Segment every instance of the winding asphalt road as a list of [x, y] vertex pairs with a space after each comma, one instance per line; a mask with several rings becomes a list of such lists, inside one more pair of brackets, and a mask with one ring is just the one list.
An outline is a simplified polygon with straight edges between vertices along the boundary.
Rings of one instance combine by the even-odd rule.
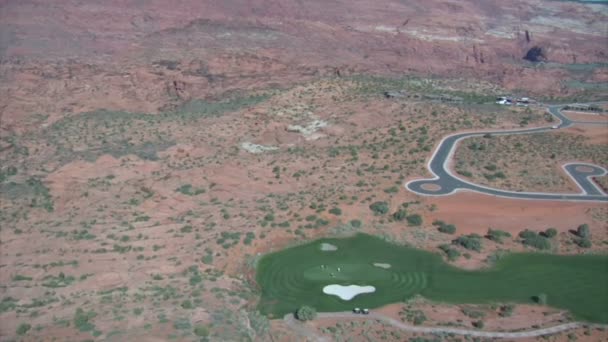
[[[546, 132], [554, 129], [550, 127], [538, 127], [534, 128], [515, 130], [495, 130], [452, 134], [442, 139], [435, 151], [428, 164], [428, 168], [434, 177], [430, 179], [414, 180], [404, 184], [407, 189], [418, 194], [428, 196], [446, 196], [462, 190], [473, 191], [500, 197], [531, 200], [587, 201], [592, 202], [608, 202], [608, 195], [601, 190], [590, 178], [607, 175], [608, 170], [600, 166], [584, 163], [570, 163], [563, 166], [564, 170], [576, 183], [581, 190], [579, 194], [548, 193], [530, 192], [519, 192], [502, 190], [472, 183], [457, 176], [450, 169], [449, 164], [460, 141], [473, 136], [496, 135], [528, 134]], [[566, 128], [575, 124], [603, 125], [608, 126], [605, 122], [572, 121], [561, 112], [562, 105], [548, 107], [549, 113], [556, 117], [560, 122], [556, 129]]]

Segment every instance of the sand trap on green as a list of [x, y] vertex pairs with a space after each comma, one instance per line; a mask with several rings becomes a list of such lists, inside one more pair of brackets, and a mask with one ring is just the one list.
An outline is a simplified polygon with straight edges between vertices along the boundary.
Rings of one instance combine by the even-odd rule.
[[324, 287], [322, 292], [329, 295], [334, 295], [338, 297], [343, 300], [348, 301], [360, 294], [371, 293], [375, 292], [375, 287], [371, 286], [367, 286], [351, 285], [345, 286], [336, 284], [332, 284]]
[[320, 248], [321, 248], [322, 251], [336, 251], [337, 249], [337, 247], [336, 246], [329, 243], [322, 243]]
[[[501, 257], [493, 267], [475, 271], [464, 270], [446, 264], [438, 254], [394, 244], [370, 235], [360, 234], [342, 239], [322, 239], [266, 255], [261, 258], [256, 267], [256, 279], [261, 289], [261, 299], [258, 307], [261, 312], [272, 317], [281, 317], [304, 305], [314, 306], [319, 312], [346, 311], [356, 307], [373, 308], [392, 303], [402, 302], [419, 295], [434, 301], [460, 304], [493, 303], [534, 303], [534, 298], [540, 294], [546, 294], [548, 306], [569, 310], [577, 320], [603, 323], [608, 323], [608, 255], [554, 255], [543, 253], [514, 253]], [[376, 291], [355, 295], [348, 300], [342, 299], [350, 296], [331, 287], [329, 295], [323, 295], [324, 288], [331, 284], [345, 288], [354, 284], [372, 286]], [[330, 252], [320, 250], [323, 243], [329, 244], [337, 248]], [[390, 268], [381, 267], [377, 264], [389, 264]]]

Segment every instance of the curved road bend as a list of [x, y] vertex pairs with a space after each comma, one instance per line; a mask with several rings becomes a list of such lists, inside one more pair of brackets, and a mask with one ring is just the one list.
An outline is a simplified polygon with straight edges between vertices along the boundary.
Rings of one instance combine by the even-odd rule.
[[[434, 152], [428, 165], [428, 169], [435, 177], [431, 179], [412, 180], [404, 185], [407, 189], [417, 194], [429, 196], [445, 196], [461, 190], [468, 190], [500, 197], [519, 199], [546, 200], [575, 201], [608, 202], [608, 196], [591, 181], [590, 177], [602, 176], [608, 174], [608, 170], [599, 166], [583, 163], [571, 163], [564, 165], [564, 169], [583, 191], [579, 194], [544, 193], [532, 192], [519, 192], [502, 190], [472, 183], [460, 178], [450, 170], [449, 165], [458, 144], [463, 139], [474, 136], [482, 136], [486, 134], [498, 135], [527, 134], [551, 131], [552, 127], [538, 127], [534, 128], [511, 130], [495, 130], [466, 133], [458, 133], [450, 135], [444, 138]], [[549, 106], [547, 110], [561, 122], [556, 129], [566, 128], [574, 124], [596, 124], [605, 125], [605, 123], [592, 122], [572, 121], [562, 114], [560, 110], [561, 106]]]

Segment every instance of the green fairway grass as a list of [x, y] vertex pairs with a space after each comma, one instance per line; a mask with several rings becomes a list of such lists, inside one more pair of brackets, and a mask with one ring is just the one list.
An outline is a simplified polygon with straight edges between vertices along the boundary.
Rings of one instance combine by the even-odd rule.
[[[418, 294], [435, 301], [454, 303], [503, 303], [507, 302], [533, 303], [533, 297], [543, 293], [547, 295], [547, 305], [568, 310], [578, 319], [593, 322], [608, 323], [608, 255], [594, 255], [563, 256], [531, 253], [511, 254], [502, 258], [490, 269], [475, 271], [462, 270], [444, 263], [439, 255], [389, 243], [381, 239], [365, 234], [359, 234], [353, 237], [342, 239], [323, 239], [267, 255], [262, 258], [257, 267], [257, 280], [262, 289], [262, 296], [259, 306], [260, 311], [272, 317], [278, 317], [294, 311], [302, 305], [310, 305], [323, 312], [350, 310], [355, 307], [365, 307], [372, 308], [391, 303], [404, 301]], [[357, 296], [348, 302], [322, 292], [323, 287], [330, 284], [351, 285], [370, 285], [376, 287], [376, 292]], [[322, 251], [320, 247], [324, 241], [338, 247], [337, 251]], [[373, 266], [374, 263], [386, 263], [392, 266], [387, 269]]]

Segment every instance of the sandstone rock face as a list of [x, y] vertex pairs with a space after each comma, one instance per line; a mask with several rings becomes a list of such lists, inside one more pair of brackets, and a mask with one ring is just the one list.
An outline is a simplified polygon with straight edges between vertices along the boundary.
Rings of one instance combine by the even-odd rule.
[[[544, 80], [564, 77], [556, 70], [528, 70], [519, 65], [522, 57], [541, 46], [542, 53], [533, 53], [532, 60], [546, 60], [558, 63], [605, 63], [608, 51], [604, 24], [608, 19], [605, 6], [570, 2], [518, 1], [507, 6], [497, 1], [462, 1], [457, 4], [434, 0], [400, 2], [389, 0], [369, 1], [363, 0], [334, 2], [285, 0], [276, 5], [240, 0], [227, 2], [182, 0], [169, 3], [161, 1], [129, 2], [114, 0], [104, 2], [59, 0], [53, 2], [34, 0], [9, 2], [2, 7], [0, 29], [3, 33], [0, 40], [1, 74], [0, 94], [7, 100], [1, 109], [5, 127], [23, 130], [28, 113], [45, 112], [52, 121], [61, 115], [103, 108], [141, 112], [165, 111], [193, 98], [213, 98], [238, 89], [290, 84], [295, 80], [327, 76], [341, 77], [361, 73], [392, 75], [407, 73], [482, 78], [508, 88], [525, 89], [532, 92], [547, 91]], [[553, 87], [553, 92], [569, 90]]]

